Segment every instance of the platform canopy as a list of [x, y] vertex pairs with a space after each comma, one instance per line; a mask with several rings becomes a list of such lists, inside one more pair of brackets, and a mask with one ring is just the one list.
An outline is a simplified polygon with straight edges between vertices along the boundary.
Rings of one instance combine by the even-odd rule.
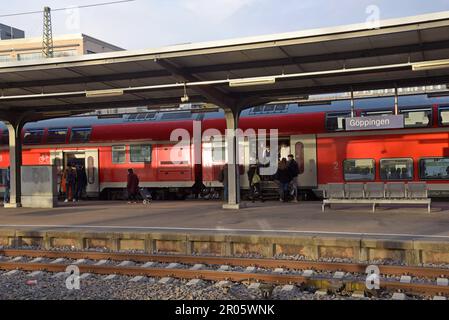
[[449, 83], [449, 11], [412, 17], [381, 21], [377, 29], [368, 23], [240, 39], [181, 45], [156, 49], [129, 51], [32, 61], [5, 63], [0, 64], [0, 118], [5, 119], [17, 114], [29, 113], [34, 118], [49, 118], [113, 107], [156, 106], [181, 103], [181, 98], [187, 94], [190, 102], [206, 102], [237, 111], [243, 108], [281, 99], [292, 99], [313, 94], [359, 90], [441, 84]]
[[[25, 122], [83, 113], [99, 109], [138, 106], [157, 107], [167, 105], [178, 105], [182, 102], [200, 102], [211, 103], [224, 109], [228, 129], [235, 129], [238, 125], [238, 113], [245, 108], [279, 100], [303, 99], [312, 94], [443, 84], [449, 83], [449, 11], [424, 15], [370, 23], [247, 38], [185, 45], [137, 51], [127, 51], [43, 60], [6, 63], [0, 64], [0, 119], [6, 122], [9, 132], [11, 175], [11, 207], [19, 207], [21, 195], [21, 128]], [[239, 208], [239, 179], [237, 161], [236, 137], [229, 136], [227, 142], [228, 169], [229, 196], [227, 208]]]

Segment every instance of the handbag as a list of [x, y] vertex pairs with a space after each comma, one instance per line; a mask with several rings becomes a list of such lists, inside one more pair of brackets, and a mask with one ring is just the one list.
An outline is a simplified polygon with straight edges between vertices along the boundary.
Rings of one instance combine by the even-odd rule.
[[257, 184], [261, 182], [261, 178], [260, 177], [257, 173], [255, 174], [254, 175], [251, 182], [252, 182], [253, 185]]

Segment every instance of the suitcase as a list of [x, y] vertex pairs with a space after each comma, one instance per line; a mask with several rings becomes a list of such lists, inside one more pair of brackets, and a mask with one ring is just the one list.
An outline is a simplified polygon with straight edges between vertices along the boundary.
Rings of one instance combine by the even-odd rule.
[[152, 197], [150, 191], [146, 188], [140, 188], [140, 194], [143, 199], [143, 204], [151, 204], [152, 200]]

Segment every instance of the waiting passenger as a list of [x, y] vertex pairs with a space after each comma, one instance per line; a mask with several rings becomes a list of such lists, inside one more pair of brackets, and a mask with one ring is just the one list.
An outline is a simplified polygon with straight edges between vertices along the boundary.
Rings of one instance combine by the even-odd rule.
[[83, 192], [87, 185], [87, 177], [86, 172], [84, 166], [80, 165], [79, 164], [76, 168], [76, 174], [77, 178], [76, 185], [76, 191], [74, 199], [76, 201], [78, 201], [82, 199]]
[[221, 170], [219, 176], [219, 182], [223, 183], [223, 199], [226, 203], [228, 200], [228, 164], [225, 164]]
[[408, 173], [408, 170], [406, 168], [402, 168], [401, 173], [401, 179], [404, 180], [409, 179], [410, 177]]
[[135, 203], [137, 203], [137, 199], [139, 192], [139, 180], [138, 176], [134, 173], [133, 169], [128, 169], [127, 188], [128, 200], [128, 204]]
[[263, 203], [264, 201], [262, 187], [262, 181], [260, 175], [260, 165], [258, 160], [256, 164], [251, 164], [248, 171], [248, 178], [250, 186], [250, 198], [254, 204], [256, 198], [259, 198]]
[[66, 193], [66, 197], [65, 201], [66, 203], [70, 201], [71, 201], [75, 202], [76, 182], [76, 171], [73, 167], [69, 166], [65, 171], [64, 175], [65, 177]]
[[3, 171], [3, 179], [5, 187], [4, 198], [4, 204], [6, 204], [10, 202], [10, 167], [7, 168], [7, 169]]
[[279, 183], [279, 187], [280, 201], [283, 202], [288, 202], [289, 186], [292, 179], [291, 175], [288, 169], [288, 166], [286, 158], [283, 158], [280, 162], [278, 166], [278, 169], [276, 173], [275, 178]]
[[298, 181], [299, 171], [299, 166], [295, 159], [293, 155], [289, 155], [288, 158], [288, 167], [291, 178], [290, 187], [292, 191], [293, 201], [293, 202], [297, 203], [298, 201], [298, 189], [299, 185]]

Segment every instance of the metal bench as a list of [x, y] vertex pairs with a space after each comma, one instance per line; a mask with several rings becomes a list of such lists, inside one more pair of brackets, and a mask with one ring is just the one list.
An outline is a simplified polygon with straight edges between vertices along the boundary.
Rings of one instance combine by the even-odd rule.
[[422, 204], [427, 205], [428, 211], [431, 214], [431, 200], [428, 196], [427, 183], [420, 183], [410, 182], [407, 187], [404, 182], [393, 182], [388, 184], [380, 183], [368, 183], [364, 184], [360, 183], [338, 184], [329, 184], [325, 193], [325, 198], [322, 205], [322, 211], [325, 211], [326, 206], [331, 207], [332, 204], [371, 204], [374, 213], [378, 205], [385, 204]]

